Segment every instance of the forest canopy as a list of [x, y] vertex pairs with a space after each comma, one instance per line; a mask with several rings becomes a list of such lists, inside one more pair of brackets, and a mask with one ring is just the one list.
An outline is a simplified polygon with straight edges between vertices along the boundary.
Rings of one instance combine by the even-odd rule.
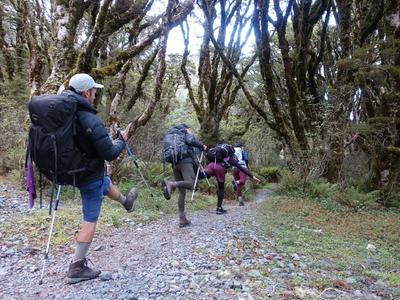
[[[0, 101], [2, 134], [9, 142], [2, 145], [1, 172], [19, 168], [27, 130], [26, 105], [32, 95], [56, 92], [65, 87], [70, 77], [77, 72], [88, 73], [107, 86], [95, 103], [108, 125], [133, 123], [129, 130], [130, 143], [135, 144], [146, 160], [158, 160], [157, 148], [164, 130], [174, 122], [185, 121], [198, 128], [201, 139], [209, 145], [223, 141], [232, 142], [244, 139], [253, 149], [259, 167], [267, 165], [284, 165], [303, 179], [322, 177], [332, 183], [353, 184], [367, 191], [380, 191], [379, 201], [387, 206], [399, 205], [400, 158], [400, 3], [394, 0], [276, 0], [188, 1], [128, 0], [0, 0]], [[174, 41], [170, 30], [181, 33], [182, 53], [169, 54], [167, 47]], [[193, 27], [202, 28], [200, 43], [193, 42]]]

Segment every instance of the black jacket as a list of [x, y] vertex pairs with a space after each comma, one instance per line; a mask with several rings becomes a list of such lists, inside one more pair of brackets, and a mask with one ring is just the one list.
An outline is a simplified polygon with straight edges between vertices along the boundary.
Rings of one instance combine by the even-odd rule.
[[86, 171], [82, 172], [77, 179], [76, 185], [80, 187], [103, 178], [105, 174], [104, 160], [111, 161], [117, 158], [125, 148], [125, 143], [122, 139], [118, 139], [113, 143], [101, 119], [96, 116], [97, 112], [90, 104], [87, 100], [80, 95], [70, 90], [66, 90], [62, 93], [72, 100], [78, 102], [77, 113], [78, 118], [77, 127], [76, 144], [83, 154], [85, 159]]

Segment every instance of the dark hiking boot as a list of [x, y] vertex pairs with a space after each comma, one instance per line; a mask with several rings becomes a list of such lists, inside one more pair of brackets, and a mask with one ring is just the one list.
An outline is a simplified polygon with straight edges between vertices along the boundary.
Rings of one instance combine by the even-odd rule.
[[216, 212], [216, 214], [223, 214], [227, 213], [227, 210], [226, 210], [221, 207], [217, 207]]
[[67, 275], [68, 278], [67, 283], [70, 284], [78, 283], [79, 282], [93, 279], [99, 276], [101, 272], [102, 271], [98, 270], [92, 269], [87, 266], [87, 261], [86, 259], [82, 259], [77, 261], [70, 264], [69, 269]]
[[127, 211], [127, 212], [131, 212], [135, 210], [135, 203], [138, 196], [138, 193], [136, 188], [132, 188], [127, 195], [126, 198], [124, 205], [123, 205]]
[[232, 184], [233, 189], [236, 193], [237, 189], [237, 184], [235, 180], [234, 181], [233, 179]]
[[190, 222], [186, 217], [186, 216], [184, 217], [180, 217], [179, 222], [179, 227], [182, 228], [190, 225], [191, 224], [191, 220]]
[[163, 194], [166, 200], [170, 200], [173, 190], [172, 182], [168, 181], [164, 179], [162, 182]]
[[243, 197], [240, 197], [238, 198], [239, 202], [239, 206], [244, 206], [244, 202]]

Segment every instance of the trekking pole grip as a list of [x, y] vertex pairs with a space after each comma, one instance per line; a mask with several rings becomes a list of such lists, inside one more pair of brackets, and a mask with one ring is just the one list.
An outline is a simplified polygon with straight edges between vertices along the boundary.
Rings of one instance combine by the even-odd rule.
[[122, 134], [121, 135], [122, 130], [119, 128], [116, 129], [117, 138], [121, 138], [126, 144], [126, 142]]

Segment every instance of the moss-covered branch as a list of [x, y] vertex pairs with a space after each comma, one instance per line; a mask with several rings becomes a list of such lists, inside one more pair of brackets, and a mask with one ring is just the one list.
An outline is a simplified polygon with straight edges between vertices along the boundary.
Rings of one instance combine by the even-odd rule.
[[126, 111], [129, 111], [135, 104], [137, 100], [143, 93], [143, 85], [149, 73], [151, 65], [152, 65], [160, 49], [158, 45], [150, 57], [149, 57], [144, 64], [144, 66], [140, 77], [136, 85], [136, 86], [135, 90], [133, 94], [129, 99], [126, 106]]
[[95, 49], [99, 40], [102, 31], [103, 31], [106, 18], [112, 0], [105, 0], [102, 4], [96, 18], [95, 25], [93, 29], [92, 33], [88, 41], [84, 50], [80, 54], [77, 61], [76, 65], [79, 72], [90, 72]]
[[186, 21], [180, 26], [181, 30], [184, 41], [185, 48], [184, 51], [182, 58], [181, 67], [181, 71], [183, 75], [185, 82], [186, 87], [188, 91], [189, 99], [193, 106], [195, 110], [199, 123], [202, 123], [204, 116], [205, 112], [202, 103], [198, 103], [195, 98], [193, 90], [191, 83], [190, 77], [187, 71], [186, 67], [188, 59], [189, 53], [189, 30], [190, 30], [188, 25]]
[[400, 156], [400, 147], [398, 147], [390, 146], [386, 148], [386, 151], [391, 154], [393, 154], [399, 156]]

